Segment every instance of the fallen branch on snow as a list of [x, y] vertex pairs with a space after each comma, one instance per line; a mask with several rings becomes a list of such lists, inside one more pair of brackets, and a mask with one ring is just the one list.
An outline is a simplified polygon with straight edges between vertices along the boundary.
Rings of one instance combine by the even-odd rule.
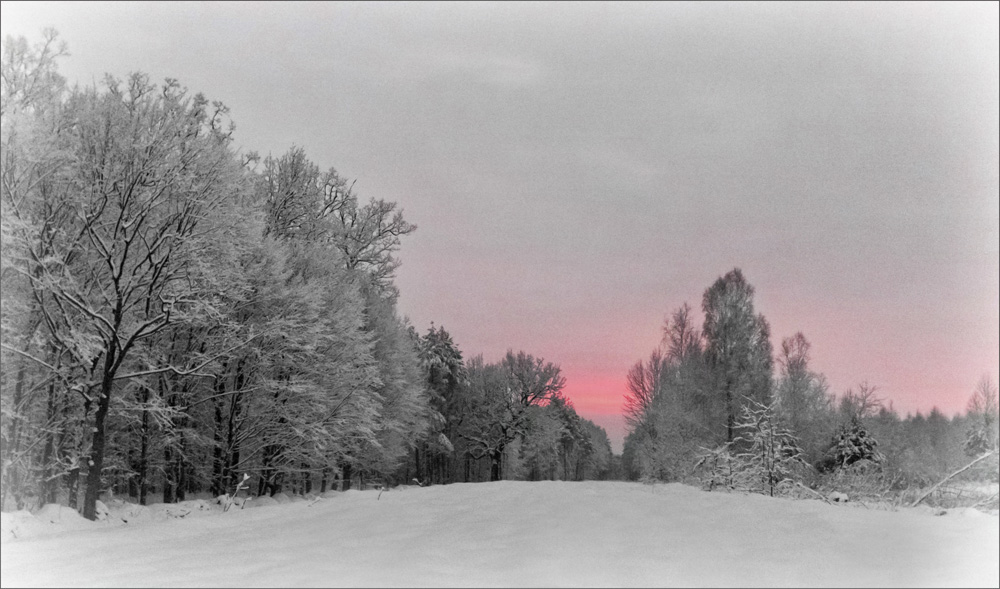
[[933, 486], [910, 505], [910, 507], [915, 507], [939, 488], [954, 477], [970, 468], [979, 462], [993, 455], [998, 450], [994, 449], [975, 459], [971, 462], [948, 476]]
[[974, 508], [976, 508], [987, 505], [997, 500], [999, 494], [995, 493], [987, 498], [980, 501], [973, 505]]

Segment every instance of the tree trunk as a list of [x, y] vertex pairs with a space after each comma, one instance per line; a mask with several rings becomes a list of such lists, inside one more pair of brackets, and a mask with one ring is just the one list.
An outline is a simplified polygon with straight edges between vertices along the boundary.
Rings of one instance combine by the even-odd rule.
[[68, 493], [68, 498], [67, 503], [69, 508], [76, 510], [78, 506], [79, 480], [80, 469], [76, 467], [69, 471], [66, 478], [66, 482]]
[[13, 410], [10, 419], [10, 426], [9, 443], [3, 445], [2, 462], [0, 469], [0, 484], [2, 488], [0, 504], [7, 505], [7, 498], [10, 493], [14, 494], [17, 510], [22, 509], [20, 482], [20, 467], [13, 467], [14, 458], [20, 450], [20, 424], [23, 418], [20, 414], [26, 368], [23, 360], [20, 358], [11, 406]]
[[492, 451], [489, 454], [491, 462], [490, 479], [491, 482], [500, 481], [502, 477], [501, 466], [501, 460], [503, 451], [502, 448], [498, 450]]
[[188, 483], [187, 478], [187, 470], [185, 460], [186, 441], [185, 437], [181, 433], [180, 447], [175, 460], [176, 490], [176, 495], [177, 501], [184, 501], [186, 497], [186, 488]]
[[[46, 440], [41, 460], [43, 468], [39, 489], [38, 507], [42, 507], [44, 504], [56, 502], [59, 478], [55, 474], [53, 466], [54, 456], [56, 455], [57, 433], [54, 429], [46, 434]], [[56, 394], [56, 386], [54, 382], [48, 386], [47, 423], [56, 423], [59, 413], [58, 400]], [[66, 426], [64, 422], [59, 429], [64, 430]]]
[[733, 404], [732, 386], [727, 376], [725, 391], [727, 418], [727, 442], [732, 443], [734, 438], [733, 432], [735, 424], [735, 418]]
[[272, 497], [275, 494], [282, 492], [284, 484], [284, 480], [285, 476], [283, 472], [277, 472], [274, 477], [271, 487], [272, 488], [271, 493]]
[[350, 489], [351, 487], [352, 467], [350, 463], [344, 462], [341, 467], [342, 473], [343, 486], [342, 490], [345, 491]]
[[236, 469], [240, 462], [240, 446], [238, 440], [233, 442], [234, 445], [232, 451], [225, 456], [225, 475], [224, 480], [226, 483], [226, 488], [232, 488], [238, 484], [240, 479], [236, 470]]
[[240, 398], [241, 394], [238, 393], [231, 396], [227, 426], [226, 449], [223, 458], [223, 473], [222, 477], [224, 492], [235, 485], [237, 482], [237, 474], [232, 470], [238, 466], [240, 458], [239, 426], [238, 421], [240, 413]]
[[[138, 464], [138, 484], [138, 499], [140, 505], [147, 505], [149, 448], [150, 426], [149, 412], [145, 408], [142, 412], [141, 424], [140, 447], [140, 454]], [[143, 386], [143, 402], [148, 404], [149, 398], [149, 391]]]
[[261, 467], [257, 496], [263, 496], [265, 495], [270, 496], [274, 493], [271, 488], [270, 479], [273, 475], [273, 471], [270, 467], [270, 458], [271, 446], [265, 446], [262, 452]]
[[[212, 460], [212, 478], [211, 489], [213, 496], [218, 496], [228, 492], [223, 477], [223, 437], [222, 433], [223, 421], [222, 408], [223, 400], [221, 397], [213, 400], [213, 437]], [[214, 388], [214, 394], [221, 394], [225, 390], [222, 377]], [[223, 372], [225, 369], [225, 364], [223, 364]]]
[[88, 465], [87, 485], [84, 499], [83, 516], [91, 521], [96, 520], [96, 504], [101, 490], [102, 480], [102, 472], [105, 452], [106, 432], [106, 418], [109, 411], [111, 394], [113, 386], [115, 351], [113, 347], [106, 351], [103, 375], [95, 420], [90, 459]]
[[185, 485], [185, 493], [199, 493], [203, 488], [196, 476], [195, 465], [185, 458], [183, 464], [185, 471], [184, 477]]
[[173, 472], [174, 464], [171, 448], [168, 442], [164, 447], [164, 476], [163, 503], [170, 504], [175, 502], [175, 492], [176, 478]]

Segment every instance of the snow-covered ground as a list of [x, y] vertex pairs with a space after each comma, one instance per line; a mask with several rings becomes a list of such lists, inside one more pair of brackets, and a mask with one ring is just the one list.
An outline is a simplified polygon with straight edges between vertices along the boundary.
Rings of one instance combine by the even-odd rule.
[[302, 501], [223, 513], [197, 509], [183, 518], [158, 521], [148, 513], [128, 524], [77, 522], [74, 526], [22, 522], [22, 529], [35, 535], [3, 542], [2, 586], [641, 586], [994, 586], [1000, 584], [1000, 529], [997, 516], [970, 510], [952, 510], [938, 517], [929, 509], [886, 511], [751, 495], [708, 493], [686, 486], [610, 482], [502, 482], [399, 489], [332, 494], [313, 503]]

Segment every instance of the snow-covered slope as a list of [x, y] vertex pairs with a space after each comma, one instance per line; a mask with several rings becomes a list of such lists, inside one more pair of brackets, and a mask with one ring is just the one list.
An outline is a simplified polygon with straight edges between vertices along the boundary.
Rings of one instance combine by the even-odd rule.
[[970, 511], [936, 517], [919, 509], [891, 512], [748, 495], [709, 493], [679, 485], [650, 486], [632, 483], [503, 482], [488, 484], [463, 484], [386, 491], [350, 491], [312, 503], [298, 502], [188, 519], [66, 530], [53, 535], [5, 542], [1, 568], [3, 586], [661, 586], [997, 586], [1000, 581], [1000, 529], [997, 517]]

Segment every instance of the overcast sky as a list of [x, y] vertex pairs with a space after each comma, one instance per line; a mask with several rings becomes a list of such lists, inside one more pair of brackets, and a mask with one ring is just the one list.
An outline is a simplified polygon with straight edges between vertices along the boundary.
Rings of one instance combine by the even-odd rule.
[[961, 411], [982, 374], [998, 380], [1000, 313], [998, 174], [998, 4], [728, 4], [724, 3], [584, 4], [2, 3], [2, 32], [38, 40], [43, 26], [55, 26], [73, 54], [60, 64], [63, 75], [85, 84], [138, 69], [160, 81], [167, 76], [230, 106], [240, 148], [278, 155], [297, 144], [322, 168], [333, 166], [356, 183], [358, 195], [397, 201], [418, 230], [402, 244], [400, 309], [423, 334], [432, 322], [447, 328], [467, 358], [482, 353], [488, 361], [518, 348], [561, 365], [578, 412], [604, 426], [620, 452], [625, 372], [659, 344], [664, 317], [686, 301], [699, 312], [704, 289], [737, 266], [756, 289], [755, 307], [771, 322], [773, 345], [801, 330], [812, 344], [812, 369], [825, 373], [835, 393], [868, 380], [901, 411]]

